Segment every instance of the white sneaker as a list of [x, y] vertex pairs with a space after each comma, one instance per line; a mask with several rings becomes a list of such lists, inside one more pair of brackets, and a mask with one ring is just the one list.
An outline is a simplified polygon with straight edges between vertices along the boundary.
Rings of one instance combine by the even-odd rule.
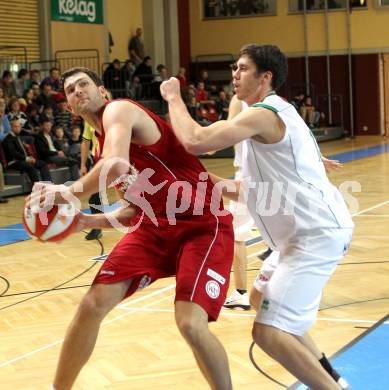
[[230, 309], [245, 310], [250, 310], [251, 307], [249, 301], [248, 293], [240, 294], [235, 288], [232, 293], [226, 300], [224, 305], [223, 306]]

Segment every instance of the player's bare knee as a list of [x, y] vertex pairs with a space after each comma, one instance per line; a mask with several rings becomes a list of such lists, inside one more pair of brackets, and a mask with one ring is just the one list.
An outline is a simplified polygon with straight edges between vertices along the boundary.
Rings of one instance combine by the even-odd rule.
[[110, 311], [111, 307], [107, 307], [103, 297], [99, 296], [98, 294], [94, 294], [88, 293], [82, 300], [79, 306], [78, 313], [85, 316], [91, 317], [104, 318], [106, 314]]
[[188, 343], [195, 345], [201, 343], [203, 333], [208, 331], [208, 327], [207, 323], [203, 323], [202, 321], [197, 321], [193, 318], [183, 318], [177, 321], [177, 325], [181, 333]]

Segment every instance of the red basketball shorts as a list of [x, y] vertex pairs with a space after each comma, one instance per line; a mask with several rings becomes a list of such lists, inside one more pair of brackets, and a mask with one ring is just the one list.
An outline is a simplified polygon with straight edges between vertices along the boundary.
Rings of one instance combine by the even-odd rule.
[[176, 221], [176, 225], [169, 225], [168, 221], [159, 223], [158, 228], [150, 222], [143, 221], [139, 228], [123, 237], [112, 251], [96, 276], [94, 283], [115, 283], [129, 279], [133, 280], [125, 296], [128, 297], [138, 289], [142, 288], [160, 278], [176, 275], [176, 293], [175, 300], [194, 302], [199, 305], [207, 312], [210, 321], [216, 320], [224, 303], [228, 288], [233, 256], [234, 238], [232, 224], [232, 217], [229, 213], [227, 216], [217, 217], [213, 215], [193, 217]]

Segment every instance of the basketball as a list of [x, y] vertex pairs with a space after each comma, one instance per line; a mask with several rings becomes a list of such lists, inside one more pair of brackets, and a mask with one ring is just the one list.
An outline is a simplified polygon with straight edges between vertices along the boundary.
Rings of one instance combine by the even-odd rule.
[[38, 213], [33, 213], [31, 209], [25, 206], [23, 212], [23, 224], [26, 230], [31, 237], [43, 242], [57, 242], [62, 240], [71, 234], [78, 219], [78, 215], [73, 204], [62, 204], [54, 206], [50, 211], [42, 211]]

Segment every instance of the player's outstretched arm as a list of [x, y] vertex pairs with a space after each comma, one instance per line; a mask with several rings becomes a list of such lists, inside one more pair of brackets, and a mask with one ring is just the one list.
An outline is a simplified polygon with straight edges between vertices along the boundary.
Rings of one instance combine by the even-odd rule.
[[132, 218], [134, 217], [136, 213], [133, 207], [124, 206], [120, 208], [109, 213], [99, 214], [90, 215], [90, 214], [79, 213], [77, 223], [74, 232], [92, 229], [100, 229], [113, 228], [112, 221], [115, 220], [120, 224], [124, 226], [129, 226]]
[[191, 118], [181, 97], [179, 82], [173, 77], [161, 84], [161, 92], [164, 99], [168, 102], [170, 118], [172, 123], [173, 130], [180, 141], [189, 152], [196, 155], [205, 153], [214, 150], [219, 150], [233, 145], [241, 141], [266, 132], [278, 125], [276, 117], [273, 113], [265, 109], [257, 108], [240, 113], [234, 119], [227, 121], [219, 121], [209, 126], [205, 127], [201, 126]]

